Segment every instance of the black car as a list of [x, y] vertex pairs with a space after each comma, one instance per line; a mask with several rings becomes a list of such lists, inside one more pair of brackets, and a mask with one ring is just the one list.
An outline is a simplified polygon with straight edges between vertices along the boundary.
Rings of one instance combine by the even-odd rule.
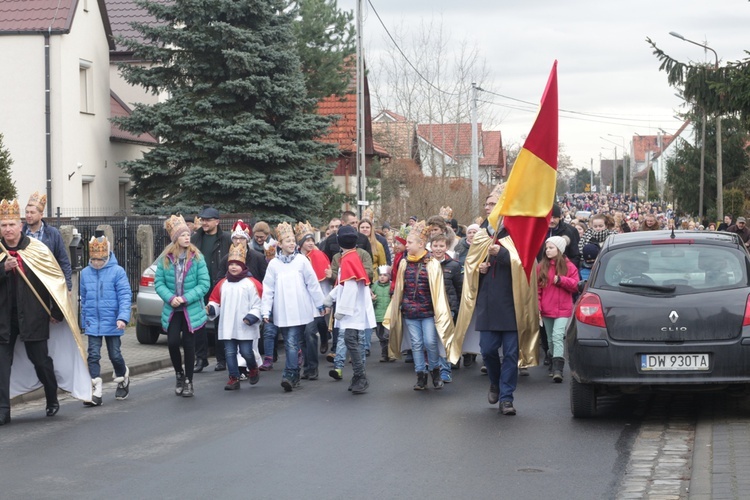
[[684, 231], [629, 232], [610, 236], [604, 244], [566, 330], [566, 343], [572, 377], [570, 385], [571, 411], [575, 417], [595, 416], [598, 396], [664, 390], [720, 390], [729, 388], [743, 391], [750, 385], [750, 257], [738, 236], [727, 233]]

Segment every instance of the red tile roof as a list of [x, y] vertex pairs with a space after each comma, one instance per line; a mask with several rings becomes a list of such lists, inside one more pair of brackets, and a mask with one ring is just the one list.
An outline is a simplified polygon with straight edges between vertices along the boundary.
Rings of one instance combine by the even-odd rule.
[[[114, 36], [121, 36], [125, 38], [130, 38], [142, 41], [142, 35], [130, 25], [134, 22], [152, 24], [156, 24], [155, 18], [147, 12], [145, 8], [138, 6], [134, 0], [105, 0], [110, 21]], [[120, 43], [116, 43], [116, 52], [125, 53], [131, 52]], [[173, 2], [173, 0], [151, 0], [157, 3], [168, 4]]]
[[[467, 123], [454, 124], [423, 124], [417, 126], [417, 132], [420, 137], [444, 153], [455, 159], [462, 156], [471, 156], [471, 124]], [[482, 131], [481, 124], [478, 124], [478, 132], [480, 138]]]
[[[111, 131], [110, 140], [114, 142], [124, 142], [148, 145], [156, 145], [158, 142], [154, 136], [148, 133], [137, 136], [119, 128], [116, 124], [111, 123]], [[131, 114], [130, 108], [112, 91], [110, 91], [110, 118], [128, 116]]]
[[329, 144], [338, 144], [339, 148], [342, 152], [353, 152], [356, 147], [356, 94], [347, 94], [342, 97], [334, 96], [330, 96], [319, 101], [318, 106], [318, 114], [325, 116], [335, 115], [334, 121], [330, 126], [326, 135], [319, 140]]
[[373, 120], [374, 124], [381, 121], [385, 121], [406, 122], [407, 118], [394, 112], [389, 110], [382, 110]]
[[482, 131], [481, 136], [482, 154], [479, 159], [479, 165], [483, 165], [495, 167], [500, 167], [504, 166], [503, 157], [502, 136], [500, 131]]
[[57, 34], [69, 32], [77, 5], [77, 0], [2, 0], [0, 4], [0, 32], [7, 34], [36, 33], [49, 30]]

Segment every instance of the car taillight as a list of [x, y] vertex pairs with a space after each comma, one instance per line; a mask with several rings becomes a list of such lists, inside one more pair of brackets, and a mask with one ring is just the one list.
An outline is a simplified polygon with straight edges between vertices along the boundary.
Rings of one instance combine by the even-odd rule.
[[154, 285], [155, 277], [155, 272], [151, 268], [147, 268], [142, 275], [139, 282], [140, 286], [147, 287]]
[[750, 326], [750, 294], [747, 299], [746, 303], [745, 312], [744, 310], [743, 326]]
[[[585, 293], [578, 302], [575, 313], [576, 320], [584, 324], [605, 328], [606, 326], [603, 310], [599, 296], [592, 293]], [[747, 317], [747, 310], [746, 312], [746, 319]]]

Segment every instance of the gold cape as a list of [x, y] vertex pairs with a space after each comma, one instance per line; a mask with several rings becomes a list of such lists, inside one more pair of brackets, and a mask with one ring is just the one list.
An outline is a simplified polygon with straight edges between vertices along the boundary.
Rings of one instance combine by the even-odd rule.
[[[536, 268], [532, 271], [531, 280], [528, 282], [519, 255], [509, 235], [497, 241], [510, 252], [515, 313], [519, 337], [519, 367], [538, 366], [537, 356], [540, 330], [539, 322]], [[454, 335], [447, 349], [451, 363], [457, 363], [461, 356], [464, 339], [474, 313], [479, 285], [479, 264], [485, 261], [494, 239], [484, 229], [480, 229], [475, 235], [464, 264], [464, 281], [459, 312], [456, 323]]]
[[[430, 258], [426, 266], [434, 313], [434, 319], [437, 332], [443, 346], [448, 346], [453, 336], [454, 327], [448, 299], [445, 289], [441, 264], [434, 259]], [[401, 358], [401, 345], [404, 331], [400, 307], [403, 295], [404, 275], [408, 257], [404, 257], [400, 262], [391, 302], [384, 316], [383, 324], [390, 332], [389, 347], [390, 357]]]
[[[50, 325], [50, 336], [48, 342], [49, 355], [53, 359], [55, 374], [60, 388], [69, 392], [75, 397], [87, 401], [91, 401], [91, 380], [86, 359], [86, 354], [76, 315], [71, 304], [64, 275], [52, 253], [43, 243], [33, 238], [29, 238], [30, 242], [26, 249], [19, 250], [24, 266], [28, 267], [45, 287], [62, 311], [65, 321]], [[22, 347], [23, 342], [17, 342], [14, 352], [14, 363], [11, 375], [11, 397], [26, 393], [41, 386], [33, 368]], [[0, 255], [0, 264], [8, 256], [3, 251]]]

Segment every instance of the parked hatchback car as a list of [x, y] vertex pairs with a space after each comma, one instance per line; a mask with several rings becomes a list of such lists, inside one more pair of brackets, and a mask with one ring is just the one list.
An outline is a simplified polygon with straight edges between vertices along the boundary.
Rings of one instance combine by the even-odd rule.
[[606, 241], [592, 271], [589, 281], [574, 309], [574, 316], [567, 326], [566, 341], [572, 378], [570, 385], [571, 410], [575, 417], [595, 416], [598, 398], [603, 395], [665, 390], [697, 390], [746, 389], [750, 383], [750, 258], [738, 236], [726, 233], [683, 231], [629, 232], [611, 236]]
[[[157, 342], [160, 334], [167, 334], [163, 330], [161, 324], [161, 314], [164, 303], [159, 295], [155, 291], [154, 283], [156, 271], [156, 264], [159, 260], [164, 258], [163, 252], [143, 273], [140, 278], [139, 289], [136, 299], [137, 311], [136, 336], [140, 344], [153, 344]], [[206, 330], [208, 334], [209, 344], [213, 344], [213, 337], [215, 333], [214, 321], [209, 321], [206, 325]]]

